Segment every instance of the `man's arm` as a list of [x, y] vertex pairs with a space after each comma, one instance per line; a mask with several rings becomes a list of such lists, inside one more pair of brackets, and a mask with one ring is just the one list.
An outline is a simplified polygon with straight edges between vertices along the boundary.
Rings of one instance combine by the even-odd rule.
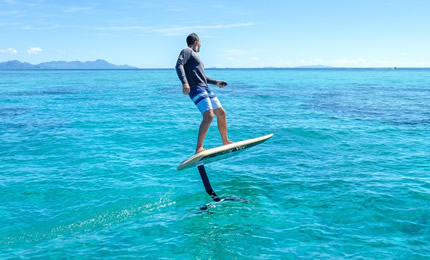
[[227, 82], [226, 81], [218, 80], [211, 79], [210, 77], [206, 76], [206, 79], [209, 84], [213, 84], [218, 86], [218, 87], [222, 88], [227, 86]]
[[185, 48], [184, 50], [182, 50], [178, 58], [176, 65], [176, 71], [179, 78], [183, 85], [184, 84], [188, 84], [186, 77], [184, 66], [188, 61], [190, 57], [189, 53], [188, 53]]
[[190, 92], [190, 88], [187, 81], [185, 72], [184, 65], [186, 64], [190, 57], [190, 53], [187, 52], [185, 48], [184, 50], [182, 50], [178, 58], [176, 65], [176, 70], [178, 77], [182, 83], [183, 87], [183, 92], [184, 94], [188, 94]]
[[211, 77], [206, 76], [207, 83], [215, 85], [217, 85], [218, 81], [210, 78]]

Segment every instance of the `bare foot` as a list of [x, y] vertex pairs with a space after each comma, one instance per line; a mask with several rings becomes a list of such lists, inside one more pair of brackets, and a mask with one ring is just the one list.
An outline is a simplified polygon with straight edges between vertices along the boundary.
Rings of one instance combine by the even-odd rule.
[[197, 149], [196, 150], [195, 154], [202, 152], [206, 150], [208, 150], [202, 147]]
[[235, 142], [233, 142], [228, 140], [227, 142], [223, 142], [223, 145], [231, 144]]

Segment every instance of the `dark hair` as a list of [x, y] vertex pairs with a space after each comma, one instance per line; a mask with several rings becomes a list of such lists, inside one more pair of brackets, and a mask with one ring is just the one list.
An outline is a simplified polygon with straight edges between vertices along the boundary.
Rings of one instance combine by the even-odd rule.
[[190, 46], [194, 44], [199, 38], [197, 34], [193, 33], [189, 35], [188, 35], [186, 39], [187, 45]]

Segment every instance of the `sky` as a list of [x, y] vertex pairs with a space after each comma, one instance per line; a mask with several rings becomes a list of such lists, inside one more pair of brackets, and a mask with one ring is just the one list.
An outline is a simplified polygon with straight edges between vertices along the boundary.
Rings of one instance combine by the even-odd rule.
[[199, 55], [206, 68], [288, 67], [312, 65], [322, 65], [344, 67], [430, 67], [430, 0], [271, 0], [263, 1], [246, 0], [188, 1], [156, 0], [94, 0], [90, 1], [70, 0], [0, 0], [0, 62], [15, 60], [36, 64], [49, 61], [92, 61], [100, 58], [117, 65], [125, 64], [141, 68], [174, 68], [179, 52], [186, 47], [185, 37], [193, 31], [199, 35], [202, 45]]

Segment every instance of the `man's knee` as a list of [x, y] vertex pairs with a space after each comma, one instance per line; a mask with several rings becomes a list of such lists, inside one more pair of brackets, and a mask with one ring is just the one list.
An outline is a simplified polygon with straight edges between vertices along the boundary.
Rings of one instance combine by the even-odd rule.
[[208, 121], [212, 121], [214, 119], [214, 115], [213, 110], [206, 110], [208, 111], [204, 112], [203, 116], [203, 120]]
[[216, 116], [219, 117], [224, 117], [226, 116], [226, 112], [225, 111], [222, 107], [215, 110], [215, 112]]

